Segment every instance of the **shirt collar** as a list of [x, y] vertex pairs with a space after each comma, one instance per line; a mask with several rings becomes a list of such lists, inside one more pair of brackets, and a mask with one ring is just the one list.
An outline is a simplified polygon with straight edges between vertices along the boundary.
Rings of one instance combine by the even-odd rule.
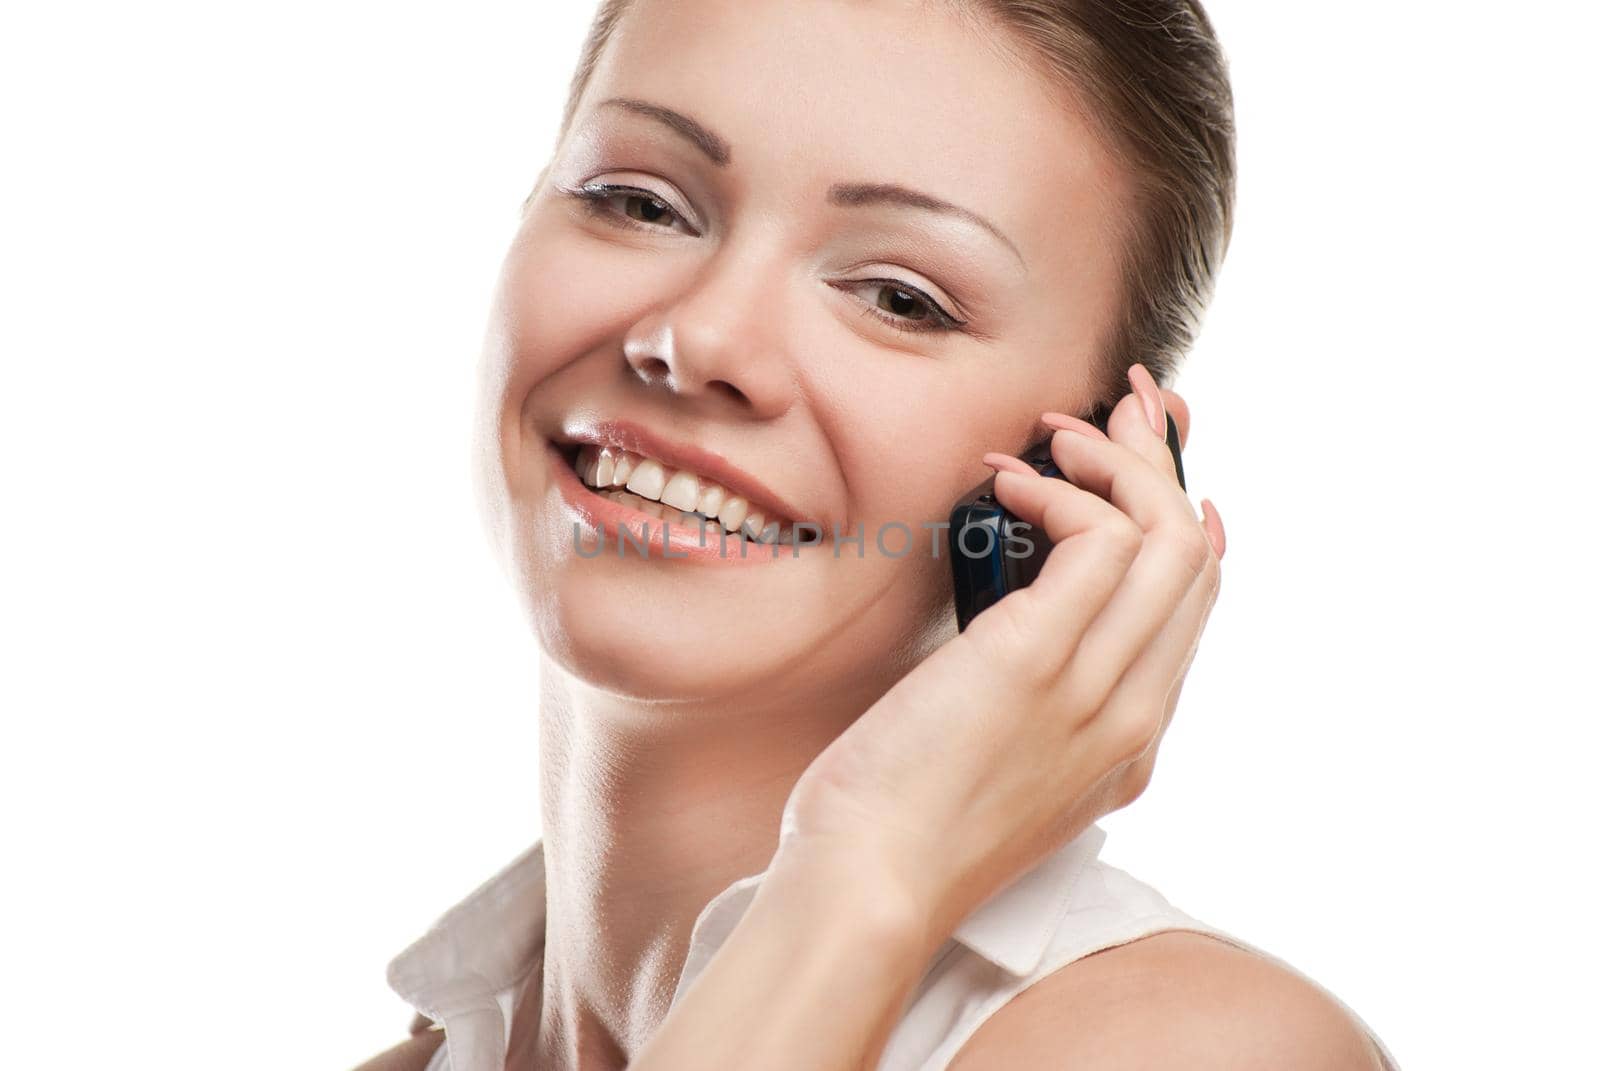
[[521, 982], [542, 956], [545, 934], [545, 863], [542, 838], [444, 914], [423, 935], [390, 962], [387, 975], [390, 987], [421, 1013], [439, 1022], [496, 1001], [503, 991]]
[[[504, 1001], [506, 991], [519, 985], [541, 959], [545, 933], [545, 863], [542, 838], [446, 913], [426, 933], [392, 960], [387, 971], [390, 987], [422, 1014], [439, 1021]], [[1091, 826], [1002, 889], [965, 918], [951, 938], [1012, 975], [1025, 976], [1037, 968], [1070, 908], [1072, 891], [1087, 864], [1097, 857], [1106, 836], [1099, 826]], [[748, 907], [767, 871], [735, 880], [706, 904], [693, 925], [688, 954], [673, 997], [673, 1005], [721, 946]]]
[[954, 932], [954, 939], [1013, 975], [1026, 976], [1038, 967], [1071, 906], [1073, 891], [1085, 867], [1097, 857], [1107, 835], [1099, 826], [1094, 825], [1047, 856], [967, 916]]

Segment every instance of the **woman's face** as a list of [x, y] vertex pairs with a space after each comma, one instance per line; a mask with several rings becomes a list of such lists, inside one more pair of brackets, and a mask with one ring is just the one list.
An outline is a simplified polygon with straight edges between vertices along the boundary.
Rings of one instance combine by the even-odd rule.
[[[637, 0], [608, 45], [504, 261], [486, 344], [482, 440], [491, 520], [545, 650], [570, 671], [606, 691], [661, 699], [763, 698], [769, 689], [838, 697], [896, 676], [954, 631], [948, 553], [942, 528], [956, 499], [991, 474], [979, 459], [986, 450], [1019, 451], [1046, 432], [1036, 419], [1047, 408], [1080, 413], [1093, 402], [1091, 368], [1118, 301], [1118, 233], [1127, 205], [1125, 177], [1069, 100], [972, 24], [927, 1]], [[714, 560], [644, 556], [610, 532], [595, 542], [594, 495], [578, 489], [557, 444], [632, 430], [700, 477], [721, 458], [732, 491], [745, 480], [827, 534], [818, 546], [713, 550]], [[627, 187], [596, 202], [573, 192], [591, 183]], [[673, 525], [672, 554], [699, 541], [695, 528]]]

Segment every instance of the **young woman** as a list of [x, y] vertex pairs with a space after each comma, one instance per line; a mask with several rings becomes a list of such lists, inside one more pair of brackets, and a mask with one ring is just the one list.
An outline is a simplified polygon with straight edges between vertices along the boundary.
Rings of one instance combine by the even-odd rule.
[[[1185, 915], [1133, 878], [1098, 861], [1098, 818], [1141, 795], [1219, 586], [1223, 524], [1207, 502], [1197, 518], [1162, 439], [1168, 411], [1186, 435], [1188, 409], [1164, 384], [1190, 343], [1229, 238], [1233, 181], [1231, 92], [1210, 23], [1193, 0], [605, 0], [579, 63], [557, 148], [527, 202], [500, 279], [486, 344], [481, 441], [488, 521], [540, 642], [542, 841], [453, 910], [391, 965], [391, 984], [438, 1027], [368, 1065], [473, 1071], [636, 1068], [1383, 1068], [1389, 1057], [1343, 1004], [1292, 970]], [[1052, 544], [1042, 575], [956, 632], [944, 530], [953, 503], [993, 472], [997, 499]], [[1014, 455], [1045, 437], [1067, 481], [1039, 477]], [[1105, 434], [1080, 417], [1113, 403]]]

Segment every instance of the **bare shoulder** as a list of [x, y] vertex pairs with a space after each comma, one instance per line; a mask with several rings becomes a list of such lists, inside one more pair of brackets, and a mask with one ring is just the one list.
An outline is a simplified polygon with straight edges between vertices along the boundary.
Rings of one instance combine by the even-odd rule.
[[1191, 1071], [1381, 1071], [1382, 1063], [1364, 1031], [1334, 999], [1298, 974], [1253, 953], [1195, 932], [1163, 932], [1091, 955], [1049, 975], [1012, 998], [979, 1027], [949, 1065], [952, 1071], [1001, 1071], [1049, 1066], [1072, 1066], [1103, 1071], [1155, 1067], [1181, 1067]]

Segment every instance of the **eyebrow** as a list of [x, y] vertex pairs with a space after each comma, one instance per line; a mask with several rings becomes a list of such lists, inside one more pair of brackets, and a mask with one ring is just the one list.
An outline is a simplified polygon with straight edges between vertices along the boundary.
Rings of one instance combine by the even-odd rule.
[[[1026, 264], [1015, 244], [993, 224], [982, 216], [938, 197], [894, 183], [858, 182], [833, 184], [827, 192], [828, 204], [845, 207], [855, 207], [890, 204], [957, 217], [984, 229], [1007, 247], [1026, 269]], [[728, 166], [733, 155], [727, 141], [694, 119], [671, 108], [632, 98], [612, 97], [597, 106], [619, 108], [658, 122], [694, 145], [711, 163], [720, 168]]]

